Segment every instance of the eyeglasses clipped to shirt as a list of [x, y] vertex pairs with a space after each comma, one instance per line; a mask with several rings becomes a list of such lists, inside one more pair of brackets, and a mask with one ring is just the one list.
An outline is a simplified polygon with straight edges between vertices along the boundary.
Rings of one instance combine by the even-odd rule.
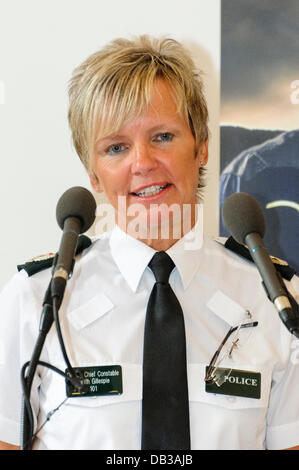
[[[205, 377], [205, 382], [209, 384], [216, 384], [219, 388], [229, 376], [233, 370], [234, 360], [234, 351], [238, 348], [243, 348], [247, 342], [252, 332], [252, 328], [258, 326], [258, 321], [249, 321], [252, 317], [250, 311], [246, 310], [244, 318], [237, 326], [231, 327], [220, 344], [213, 356], [207, 369]], [[220, 366], [226, 358], [230, 360], [230, 366], [223, 369]]]

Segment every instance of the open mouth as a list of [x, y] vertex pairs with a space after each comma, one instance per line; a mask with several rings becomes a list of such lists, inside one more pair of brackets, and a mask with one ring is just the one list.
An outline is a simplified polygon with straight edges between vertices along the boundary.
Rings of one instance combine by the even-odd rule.
[[142, 197], [147, 197], [154, 196], [160, 193], [168, 187], [171, 185], [168, 183], [164, 185], [154, 185], [144, 188], [141, 190], [137, 192], [132, 192], [131, 194], [135, 196]]

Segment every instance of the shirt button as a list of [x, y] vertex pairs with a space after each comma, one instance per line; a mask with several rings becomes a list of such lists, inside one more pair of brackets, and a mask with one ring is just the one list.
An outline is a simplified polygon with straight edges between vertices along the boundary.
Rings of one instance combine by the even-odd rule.
[[231, 403], [235, 403], [236, 402], [236, 398], [232, 396], [230, 396], [226, 399]]

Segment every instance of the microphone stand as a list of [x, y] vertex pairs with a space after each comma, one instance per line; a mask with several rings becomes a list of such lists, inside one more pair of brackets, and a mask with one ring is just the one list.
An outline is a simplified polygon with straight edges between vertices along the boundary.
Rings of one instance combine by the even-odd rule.
[[54, 320], [53, 313], [51, 291], [51, 280], [47, 289], [43, 303], [43, 309], [41, 315], [39, 327], [39, 333], [31, 359], [29, 363], [25, 378], [21, 377], [23, 386], [23, 395], [21, 417], [21, 428], [22, 432], [21, 437], [21, 450], [31, 450], [33, 431], [34, 424], [32, 410], [30, 404], [30, 394], [34, 376], [45, 340]]
[[295, 299], [294, 298], [290, 293], [285, 285], [285, 284], [280, 274], [279, 276], [280, 280], [283, 286], [284, 287], [291, 306], [291, 309], [285, 309], [280, 312], [279, 315], [282, 321], [290, 332], [297, 338], [299, 338], [299, 306]]
[[[52, 277], [45, 294], [39, 327], [39, 332], [30, 362], [24, 364], [21, 373], [21, 380], [23, 388], [23, 395], [21, 417], [21, 450], [31, 450], [34, 426], [33, 414], [30, 402], [30, 397], [31, 389], [36, 369], [40, 361], [39, 360], [47, 335], [54, 321], [56, 326], [59, 342], [63, 356], [69, 371], [68, 378], [76, 388], [81, 389], [82, 385], [79, 377], [77, 377], [71, 365], [67, 355], [60, 327], [58, 315], [58, 311], [62, 302], [64, 288], [66, 281], [57, 282], [57, 278], [54, 283]], [[53, 273], [57, 262], [58, 254], [55, 255], [52, 267]], [[87, 246], [83, 238], [82, 249]], [[51, 368], [57, 372], [62, 373], [57, 368], [53, 367]], [[72, 267], [75, 263], [75, 258], [73, 258]], [[25, 371], [28, 366], [26, 376]], [[49, 367], [49, 364], [43, 363]], [[62, 284], [62, 290], [60, 284]]]
[[[280, 311], [279, 314], [280, 319], [292, 335], [293, 334], [297, 338], [299, 338], [299, 306], [295, 299], [290, 293], [287, 288], [280, 273], [276, 270], [277, 278], [280, 283], [288, 298], [291, 308], [285, 308]], [[262, 284], [268, 297], [270, 301], [271, 299], [270, 295], [263, 280]]]

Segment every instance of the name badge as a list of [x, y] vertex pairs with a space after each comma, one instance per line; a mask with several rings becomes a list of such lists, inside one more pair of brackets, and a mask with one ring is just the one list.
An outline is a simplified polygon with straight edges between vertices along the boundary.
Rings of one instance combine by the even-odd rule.
[[[82, 386], [80, 390], [73, 385], [70, 381], [66, 379], [66, 391], [67, 397], [85, 397], [92, 396], [115, 395], [119, 395], [123, 393], [122, 384], [122, 370], [120, 365], [113, 365], [111, 366], [103, 366], [81, 367], [75, 367], [74, 370]], [[66, 374], [69, 375], [69, 369], [66, 369]]]
[[[253, 372], [244, 370], [232, 369], [218, 368], [224, 375], [224, 382], [219, 386], [215, 383], [205, 383], [205, 390], [207, 393], [222, 394], [226, 395], [244, 397], [256, 399], [260, 399], [261, 393], [261, 374], [258, 372]], [[206, 371], [207, 373], [208, 368], [207, 366]]]

